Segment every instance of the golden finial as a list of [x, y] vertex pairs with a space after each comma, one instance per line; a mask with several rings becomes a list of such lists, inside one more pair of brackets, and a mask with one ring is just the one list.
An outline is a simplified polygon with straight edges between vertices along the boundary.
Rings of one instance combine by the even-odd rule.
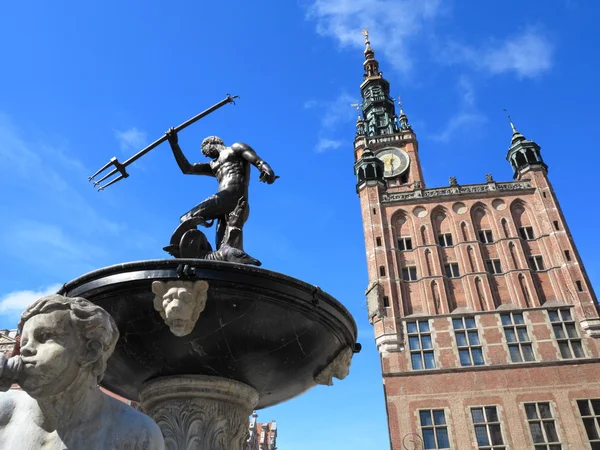
[[369, 43], [369, 33], [367, 29], [365, 27], [362, 31], [362, 33], [365, 37], [365, 43]]
[[358, 120], [362, 120], [360, 113], [361, 109], [359, 103], [354, 103], [349, 106], [355, 107], [358, 112]]

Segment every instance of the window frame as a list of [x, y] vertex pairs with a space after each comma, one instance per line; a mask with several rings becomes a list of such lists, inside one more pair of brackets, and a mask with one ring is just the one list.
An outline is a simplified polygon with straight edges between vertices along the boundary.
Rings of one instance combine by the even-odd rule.
[[[402, 267], [401, 271], [402, 275], [402, 280], [405, 282], [411, 282], [416, 281], [418, 280], [418, 276], [416, 264], [411, 266], [408, 266]], [[405, 274], [409, 275], [407, 276], [409, 277], [405, 277]], [[414, 280], [413, 277], [413, 273], [414, 275]]]
[[[460, 317], [452, 317], [452, 325], [454, 332], [454, 337], [458, 352], [460, 366], [463, 367], [486, 366], [486, 363], [483, 351], [483, 346], [482, 341], [479, 335], [479, 331], [477, 321], [475, 316], [462, 316]], [[481, 363], [476, 363], [473, 354], [479, 351]], [[462, 355], [468, 354], [470, 363], [464, 365]], [[463, 336], [464, 341], [467, 345], [459, 345], [459, 333]], [[476, 333], [477, 340], [477, 344], [472, 344], [471, 341], [473, 333]], [[466, 321], [472, 319], [474, 323], [474, 327], [468, 327]], [[462, 328], [456, 328], [456, 321], [461, 321]]]
[[[417, 410], [418, 419], [419, 423], [419, 427], [423, 441], [423, 449], [432, 449], [447, 450], [452, 448], [452, 443], [450, 437], [449, 425], [446, 416], [446, 408], [433, 408], [427, 409], [423, 408]], [[440, 447], [437, 430], [441, 429], [445, 429], [448, 443], [448, 446]], [[434, 447], [425, 447], [426, 443], [425, 438], [425, 430], [433, 430]], [[423, 425], [422, 416], [423, 412], [428, 412], [431, 421], [431, 425]], [[442, 411], [443, 417], [443, 424], [437, 424], [434, 413]]]
[[[534, 450], [555, 450], [550, 446], [558, 446], [562, 450], [563, 448], [563, 443], [559, 432], [552, 402], [550, 401], [540, 401], [538, 402], [526, 402], [522, 403], [525, 416], [530, 433], [529, 433], [533, 446]], [[545, 424], [551, 422], [552, 422], [558, 440], [549, 442], [547, 435], [547, 429]], [[543, 438], [545, 442], [535, 442], [533, 431], [531, 425], [534, 423], [538, 424]], [[548, 405], [548, 409], [550, 413], [550, 417], [543, 418], [540, 412], [540, 404]], [[527, 407], [529, 405], [534, 405], [537, 417], [532, 419], [528, 416]]]
[[493, 275], [503, 274], [502, 270], [501, 261], [499, 258], [493, 258], [495, 259], [490, 259], [486, 260], [486, 266], [487, 272]]
[[[475, 443], [477, 446], [477, 450], [506, 450], [507, 448], [506, 440], [504, 436], [503, 427], [498, 405], [482, 405], [480, 406], [471, 406], [469, 409], [471, 413], [471, 421], [475, 438]], [[488, 440], [488, 445], [480, 445], [477, 438], [477, 427], [481, 427], [485, 427]], [[490, 426], [494, 426], [496, 425], [499, 427], [500, 431], [501, 444], [493, 444], [492, 433], [490, 430]], [[473, 415], [473, 410], [481, 410], [481, 413], [484, 420], [483, 422], [475, 422]], [[497, 421], [490, 421], [488, 417], [488, 408], [494, 408]]]
[[[536, 358], [532, 343], [530, 336], [529, 328], [525, 320], [523, 312], [508, 312], [499, 314], [509, 355], [512, 363], [522, 363], [535, 362]], [[523, 347], [529, 347], [533, 359], [526, 359]], [[513, 357], [513, 352], [511, 352], [511, 348], [517, 348], [520, 361], [515, 361]], [[518, 330], [525, 330], [527, 340], [521, 340], [521, 334]], [[516, 340], [511, 342], [507, 330], [511, 331]], [[515, 315], [521, 317], [521, 322], [515, 319]], [[504, 321], [504, 316], [509, 318], [508, 324]]]
[[449, 262], [445, 264], [444, 265], [444, 272], [446, 277], [449, 278], [460, 278], [460, 271], [458, 262]]
[[[577, 399], [577, 409], [581, 420], [581, 424], [585, 431], [585, 435], [587, 438], [588, 443], [592, 448], [592, 444], [600, 444], [600, 406], [597, 413], [596, 409], [592, 403], [592, 401], [597, 401], [600, 405], [600, 398], [587, 398], [585, 399]], [[591, 420], [596, 434], [595, 438], [590, 437], [586, 423], [586, 419]], [[587, 407], [591, 413], [584, 415], [581, 406], [580, 402], [586, 402]]]
[[448, 232], [449, 233], [438, 233], [438, 244], [442, 247], [451, 247], [454, 245], [453, 242], [453, 238], [452, 233]]
[[482, 229], [478, 230], [478, 238], [481, 243], [486, 244], [490, 244], [494, 243], [494, 239], [492, 230], [490, 229]]
[[401, 251], [410, 251], [414, 249], [412, 245], [412, 237], [410, 236], [401, 236], [397, 238], [397, 242], [398, 250]]
[[519, 237], [524, 240], [534, 240], [535, 238], [535, 234], [532, 226], [522, 226], [518, 228]]
[[[553, 330], [554, 339], [558, 346], [561, 359], [579, 359], [586, 358], [586, 353], [583, 344], [582, 336], [577, 327], [577, 322], [574, 317], [572, 310], [572, 307], [565, 307], [561, 308], [555, 308], [547, 310], [549, 321]], [[563, 313], [567, 313], [570, 318], [569, 320], [565, 320]], [[557, 333], [557, 329], [560, 325], [562, 337]], [[565, 356], [565, 352], [564, 349], [569, 349], [569, 356]], [[556, 317], [560, 320], [553, 320], [553, 314], [556, 314]], [[569, 330], [574, 331], [575, 336], [572, 336]], [[581, 356], [575, 356], [579, 350]], [[560, 343], [567, 344], [566, 347]], [[572, 345], [575, 343], [579, 345]]]
[[[429, 319], [414, 319], [416, 320], [405, 321], [407, 341], [411, 367], [413, 371], [422, 370], [429, 370], [436, 369], [436, 359], [434, 342], [432, 334], [431, 325]], [[421, 367], [415, 369], [414, 364], [413, 355], [419, 355], [419, 359]], [[425, 353], [432, 356], [433, 367], [427, 367], [428, 361], [425, 357]], [[431, 347], [427, 348], [423, 345], [424, 337], [428, 339]], [[413, 344], [415, 337], [418, 341], [418, 347], [413, 348]], [[409, 325], [414, 325], [415, 331], [412, 332]]]
[[538, 272], [546, 270], [545, 267], [543, 258], [541, 254], [536, 254], [538, 255], [532, 255], [528, 256], [528, 259], [530, 270], [534, 272]]

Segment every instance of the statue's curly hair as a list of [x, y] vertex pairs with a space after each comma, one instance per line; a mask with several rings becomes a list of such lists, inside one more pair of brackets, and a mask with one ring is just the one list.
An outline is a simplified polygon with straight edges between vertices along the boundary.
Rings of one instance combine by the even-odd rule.
[[26, 321], [36, 315], [50, 313], [56, 311], [69, 311], [72, 322], [82, 338], [87, 341], [88, 346], [90, 342], [99, 344], [102, 349], [101, 357], [91, 365], [92, 372], [100, 383], [106, 369], [106, 362], [113, 352], [119, 337], [118, 328], [111, 315], [102, 308], [81, 297], [66, 297], [59, 294], [53, 294], [39, 299], [28, 307], [22, 314], [18, 327], [20, 335]]

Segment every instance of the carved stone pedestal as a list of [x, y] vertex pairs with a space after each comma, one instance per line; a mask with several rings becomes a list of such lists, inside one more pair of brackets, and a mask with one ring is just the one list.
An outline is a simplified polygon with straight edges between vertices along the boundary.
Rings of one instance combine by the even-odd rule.
[[248, 418], [259, 401], [259, 394], [255, 389], [240, 382], [218, 377], [199, 375], [185, 375], [158, 378], [142, 385], [140, 392], [142, 408], [159, 426], [165, 439], [165, 449], [170, 450], [245, 450], [248, 427]]

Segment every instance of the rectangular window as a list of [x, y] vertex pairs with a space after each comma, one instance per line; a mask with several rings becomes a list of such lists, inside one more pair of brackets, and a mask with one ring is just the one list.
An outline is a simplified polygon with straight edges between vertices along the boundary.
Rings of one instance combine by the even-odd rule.
[[531, 271], [540, 271], [544, 270], [544, 265], [543, 260], [541, 255], [533, 255], [528, 258], [530, 266]]
[[577, 400], [579, 410], [585, 429], [592, 450], [600, 450], [600, 399], [586, 399], [584, 400]]
[[502, 273], [500, 260], [498, 259], [494, 259], [492, 260], [488, 260], [486, 261], [487, 271], [491, 274], [498, 274]]
[[417, 279], [417, 271], [416, 266], [408, 266], [410, 267], [406, 267], [402, 268], [402, 279], [405, 281], [416, 281]]
[[492, 243], [494, 242], [492, 232], [491, 230], [480, 230], [478, 233], [480, 242], [484, 243], [485, 244]]
[[376, 244], [378, 247], [382, 245], [381, 237], [376, 237]]
[[577, 358], [581, 358], [585, 357], [580, 337], [577, 330], [574, 318], [573, 317], [570, 308], [560, 308], [562, 309], [548, 311], [549, 316], [560, 351], [562, 358], [566, 359]]
[[546, 402], [540, 402], [536, 403], [525, 403], [524, 405], [529, 426], [535, 450], [561, 450], [562, 446], [559, 439], [550, 403]]
[[439, 234], [438, 237], [438, 242], [440, 246], [445, 247], [449, 247], [453, 245], [452, 235], [449, 233], [445, 233], [443, 234]]
[[446, 276], [449, 278], [456, 278], [460, 277], [459, 268], [458, 263], [449, 263], [444, 266]]
[[521, 313], [507, 313], [505, 314], [501, 314], [501, 319], [510, 355], [512, 362], [526, 362], [535, 360], [530, 339], [528, 333], [527, 326], [524, 321], [523, 314]]
[[411, 362], [413, 370], [434, 369], [435, 365], [434, 353], [430, 328], [428, 320], [418, 320], [416, 321], [406, 322], [408, 340], [411, 358]]
[[379, 269], [380, 276], [384, 277], [385, 275], [386, 277], [386, 273], [385, 266], [380, 266]]
[[423, 438], [424, 449], [449, 449], [450, 447], [449, 437], [447, 424], [445, 418], [444, 410], [421, 410], [419, 412], [421, 428], [421, 434]]
[[474, 427], [477, 445], [477, 449], [496, 450], [502, 450], [506, 449], [503, 439], [500, 422], [497, 412], [496, 406], [487, 406], [483, 407], [471, 408], [471, 414]]
[[471, 317], [453, 318], [453, 324], [459, 355], [461, 366], [484, 365], [485, 363], [483, 357], [482, 346], [478, 334], [475, 318]]
[[564, 253], [565, 257], [567, 261], [571, 261], [571, 258], [569, 250], [565, 250]]
[[399, 237], [398, 240], [398, 249], [401, 251], [411, 250], [413, 249], [412, 245], [412, 241], [410, 237]]
[[582, 292], [583, 290], [583, 286], [581, 281], [577, 279], [576, 284], [579, 292]]
[[530, 226], [526, 226], [524, 227], [520, 227], [519, 230], [519, 234], [522, 239], [527, 240], [533, 240], [535, 236], [534, 235], [533, 228]]
[[388, 307], [390, 306], [389, 302], [389, 298], [388, 296], [384, 296], [383, 299], [383, 305], [384, 307]]
[[559, 222], [557, 221], [553, 221], [554, 226], [555, 230], [559, 231], [558, 230], [560, 229], [559, 224]]

